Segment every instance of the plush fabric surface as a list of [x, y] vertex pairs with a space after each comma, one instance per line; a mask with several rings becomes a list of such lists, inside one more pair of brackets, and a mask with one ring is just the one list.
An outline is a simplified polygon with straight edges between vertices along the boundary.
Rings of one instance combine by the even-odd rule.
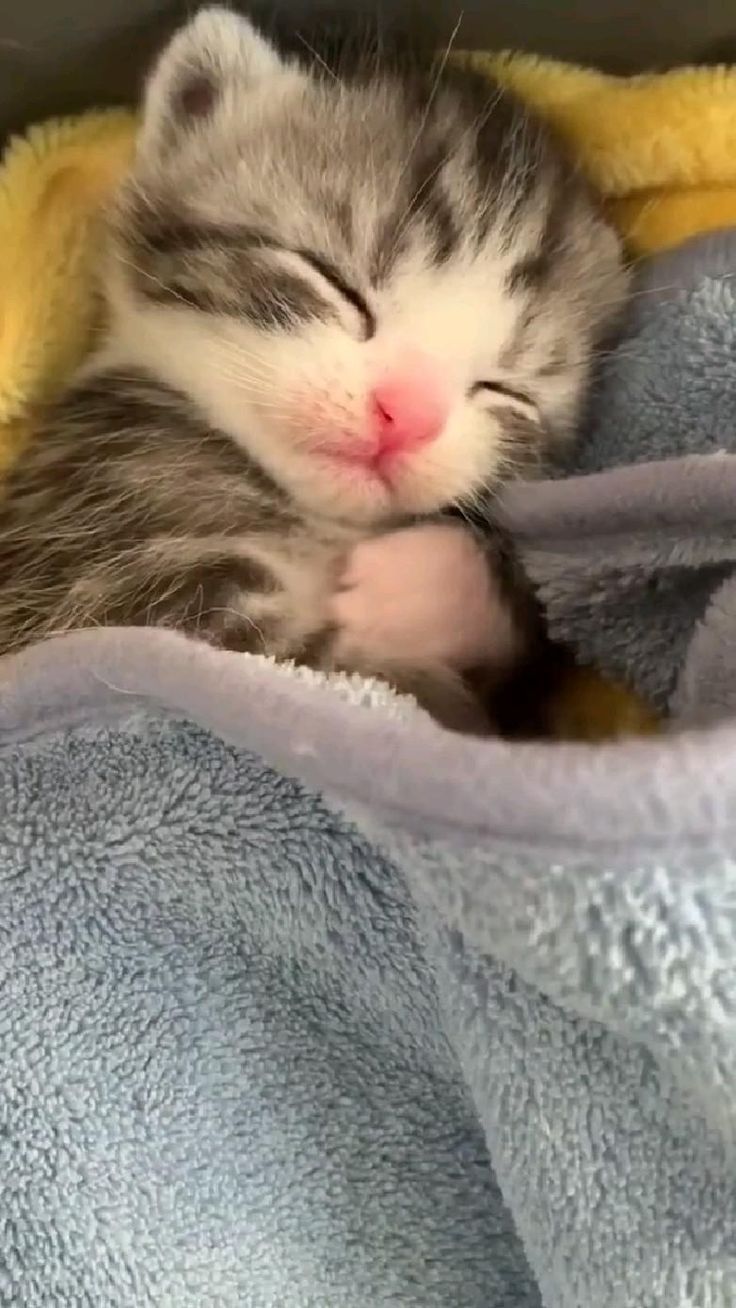
[[[560, 630], [595, 645], [675, 710], [670, 734], [609, 746], [512, 745], [455, 738], [379, 686], [333, 681], [205, 647], [165, 631], [94, 631], [50, 642], [4, 664], [0, 704], [0, 973], [2, 987], [0, 1195], [4, 1217], [0, 1301], [35, 1308], [213, 1304], [223, 1308], [447, 1308], [730, 1308], [736, 1283], [736, 862], [735, 585], [733, 574], [736, 462], [733, 438], [724, 414], [734, 366], [728, 354], [733, 237], [723, 235], [651, 265], [649, 293], [634, 299], [627, 338], [607, 364], [584, 462], [588, 475], [516, 489], [505, 503]], [[684, 336], [693, 343], [672, 370], [672, 350]]]
[[648, 255], [670, 249], [690, 237], [736, 223], [736, 172], [732, 142], [736, 123], [736, 70], [730, 67], [687, 67], [629, 77], [609, 76], [598, 71], [519, 53], [474, 54], [469, 57], [476, 66], [491, 71], [548, 121], [572, 149], [586, 175], [606, 201], [610, 215], [635, 253]]
[[585, 656], [612, 672], [625, 673], [662, 708], [669, 705], [690, 722], [704, 721], [733, 705], [735, 684], [728, 652], [733, 639], [728, 626], [735, 614], [731, 580], [736, 553], [733, 458], [736, 453], [736, 230], [730, 229], [692, 240], [642, 266], [629, 311], [627, 330], [603, 368], [590, 429], [564, 479], [513, 488], [507, 496], [507, 512], [514, 531], [527, 547], [527, 560], [558, 635], [574, 640]]

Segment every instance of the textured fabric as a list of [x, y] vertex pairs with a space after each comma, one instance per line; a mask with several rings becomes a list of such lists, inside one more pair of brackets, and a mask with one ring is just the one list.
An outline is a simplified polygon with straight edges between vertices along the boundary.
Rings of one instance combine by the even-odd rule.
[[2, 1191], [4, 1216], [2, 1302], [11, 1305], [361, 1305], [534, 1304], [539, 1301], [488, 1165], [484, 1139], [440, 1021], [407, 890], [389, 867], [346, 825], [251, 755], [231, 749], [189, 725], [141, 719], [104, 731], [69, 730], [36, 752], [17, 754], [2, 769], [3, 1036]]
[[[0, 697], [0, 1077], [0, 1303], [27, 1308], [216, 1305], [220, 1308], [447, 1308], [731, 1308], [736, 1286], [736, 724], [727, 716], [733, 700], [735, 456], [720, 454], [648, 463], [518, 490], [507, 502], [561, 627], [587, 643], [606, 614], [617, 657], [682, 715], [668, 736], [607, 746], [512, 745], [454, 737], [379, 686], [334, 681], [209, 648], [165, 631], [92, 631], [49, 642], [3, 664]], [[713, 271], [710, 245], [688, 251], [687, 314], [705, 314], [691, 378], [701, 380], [701, 427], [734, 378], [732, 362], [718, 381], [708, 363], [727, 329], [718, 297], [693, 292]], [[662, 354], [651, 346], [649, 383], [621, 415], [650, 429], [638, 406], [658, 405], [669, 350], [670, 293], [646, 301], [662, 321]], [[618, 389], [642, 356], [624, 344], [610, 365]], [[603, 426], [590, 435], [601, 467], [617, 461], [602, 454]], [[671, 449], [684, 453], [675, 410], [670, 411]], [[669, 448], [660, 426], [655, 456]]]
[[[594, 406], [595, 416], [588, 434], [564, 480], [519, 486], [507, 494], [506, 509], [511, 526], [527, 550], [527, 563], [538, 584], [556, 635], [573, 640], [587, 657], [612, 672], [627, 675], [662, 708], [668, 705], [689, 722], [704, 721], [734, 702], [734, 682], [724, 640], [729, 643], [728, 622], [736, 617], [731, 585], [723, 585], [732, 574], [735, 559], [736, 371], [736, 230], [730, 230], [694, 240], [644, 266], [635, 289], [622, 342], [606, 362]], [[687, 654], [697, 620], [704, 624], [689, 660]], [[678, 691], [679, 676], [688, 687]]]
[[98, 306], [95, 288], [101, 237], [99, 214], [132, 157], [136, 121], [129, 112], [110, 111], [40, 124], [9, 143], [0, 159], [0, 284], [2, 288], [3, 332], [0, 353], [0, 471], [10, 462], [26, 433], [26, 421], [35, 404], [53, 395], [83, 359], [96, 323]]
[[552, 124], [578, 160], [580, 167], [607, 203], [609, 213], [634, 253], [650, 255], [672, 248], [691, 237], [736, 223], [736, 167], [733, 144], [736, 121], [735, 69], [728, 67], [686, 67], [630, 77], [614, 76], [533, 55], [475, 53], [468, 56], [475, 66], [492, 72]]

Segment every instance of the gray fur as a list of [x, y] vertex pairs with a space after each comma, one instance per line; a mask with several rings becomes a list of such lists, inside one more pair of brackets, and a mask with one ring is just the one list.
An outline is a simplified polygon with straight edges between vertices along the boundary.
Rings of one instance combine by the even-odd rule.
[[[197, 351], [185, 380], [176, 383], [156, 359], [135, 357], [135, 327], [124, 340], [122, 304], [169, 310], [171, 335], [194, 323], [250, 322], [273, 347], [311, 322], [347, 322], [357, 341], [370, 341], [381, 326], [374, 305], [418, 256], [431, 271], [475, 259], [482, 269], [497, 257], [511, 260], [504, 290], [524, 304], [498, 393], [531, 392], [545, 421], [540, 427], [521, 414], [500, 410], [508, 464], [526, 462], [568, 437], [586, 389], [595, 345], [619, 304], [625, 283], [619, 247], [584, 188], [545, 131], [514, 100], [484, 79], [454, 68], [397, 71], [372, 63], [342, 78], [316, 63], [282, 92], [266, 95], [249, 120], [240, 100], [242, 88], [267, 77], [273, 55], [242, 20], [210, 10], [177, 36], [150, 81], [138, 159], [111, 216], [107, 284], [111, 326], [101, 356], [45, 416], [39, 433], [13, 471], [0, 512], [0, 650], [4, 652], [60, 630], [109, 623], [175, 625], [226, 647], [307, 659], [324, 658], [322, 602], [347, 547], [377, 525], [319, 511], [204, 413], [196, 388]], [[488, 480], [498, 477], [489, 455]], [[403, 519], [399, 510], [381, 526]]]
[[52, 410], [31, 451], [11, 477], [8, 496], [0, 507], [0, 573], [6, 580], [0, 592], [0, 647], [4, 652], [64, 630], [101, 625], [173, 626], [230, 649], [299, 658], [312, 650], [323, 618], [316, 602], [314, 622], [288, 590], [293, 567], [297, 589], [303, 590], [302, 569], [331, 582], [333, 565], [350, 538], [341, 525], [302, 520], [276, 485], [227, 437], [201, 425], [184, 398], [150, 377], [109, 371], [82, 378]]

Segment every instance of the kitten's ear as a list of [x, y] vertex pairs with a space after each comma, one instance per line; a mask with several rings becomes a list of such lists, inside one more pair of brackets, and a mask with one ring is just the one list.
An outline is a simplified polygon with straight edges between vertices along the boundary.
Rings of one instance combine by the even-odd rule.
[[180, 132], [213, 112], [228, 85], [256, 83], [282, 69], [284, 65], [277, 52], [246, 18], [219, 6], [201, 9], [192, 20], [177, 32], [160, 56], [148, 80], [145, 93], [140, 147], [144, 154], [154, 153], [172, 143]]

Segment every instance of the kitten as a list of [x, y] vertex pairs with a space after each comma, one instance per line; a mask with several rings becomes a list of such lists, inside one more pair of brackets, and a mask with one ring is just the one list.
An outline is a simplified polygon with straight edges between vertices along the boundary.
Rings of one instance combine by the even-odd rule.
[[[433, 704], [432, 676], [485, 663], [507, 666], [520, 645], [496, 536], [487, 549], [459, 528], [418, 526], [387, 612], [372, 619], [361, 598], [377, 597], [409, 537], [366, 553], [366, 539], [448, 511], [470, 512], [508, 475], [568, 447], [589, 383], [594, 352], [625, 296], [626, 276], [618, 241], [544, 126], [489, 79], [435, 59], [399, 62], [361, 45], [352, 61], [328, 65], [316, 54], [282, 55], [248, 20], [224, 9], [208, 7], [174, 36], [149, 77], [135, 163], [111, 211], [103, 283], [108, 320], [101, 348], [41, 422], [39, 433], [12, 471], [0, 509], [0, 652], [76, 626], [162, 623], [225, 647], [387, 675]], [[422, 639], [438, 648], [418, 666], [409, 628], [424, 558], [432, 558], [423, 593]], [[466, 578], [453, 587], [441, 557], [445, 547]]]

